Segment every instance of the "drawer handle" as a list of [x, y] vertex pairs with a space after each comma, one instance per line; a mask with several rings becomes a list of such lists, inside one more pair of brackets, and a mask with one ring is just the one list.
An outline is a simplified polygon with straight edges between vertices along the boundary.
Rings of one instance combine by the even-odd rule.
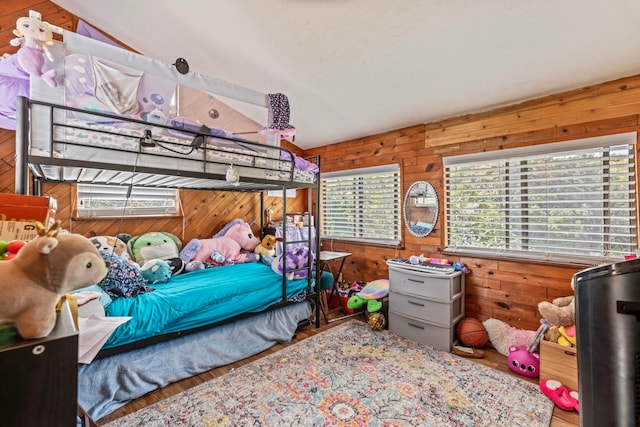
[[422, 326], [418, 325], [408, 322], [408, 325], [413, 327], [416, 328], [424, 330], [425, 328]]
[[411, 304], [424, 307], [425, 305], [425, 304], [412, 301], [413, 300], [408, 300], [408, 303]]
[[424, 281], [422, 280], [411, 278], [407, 278], [408, 281], [419, 283], [424, 283]]

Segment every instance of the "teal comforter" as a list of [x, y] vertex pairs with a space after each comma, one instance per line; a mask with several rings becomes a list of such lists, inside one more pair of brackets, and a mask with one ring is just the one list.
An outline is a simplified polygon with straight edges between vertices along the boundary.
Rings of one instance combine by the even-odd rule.
[[[167, 283], [153, 285], [154, 291], [129, 298], [116, 298], [105, 309], [108, 316], [132, 316], [131, 320], [119, 326], [104, 345], [103, 349], [115, 347], [163, 334], [182, 331], [225, 320], [247, 312], [258, 312], [282, 300], [282, 288], [283, 278], [266, 265], [260, 262], [217, 267], [173, 276]], [[286, 298], [291, 298], [304, 292], [308, 285], [308, 280], [287, 280]]]

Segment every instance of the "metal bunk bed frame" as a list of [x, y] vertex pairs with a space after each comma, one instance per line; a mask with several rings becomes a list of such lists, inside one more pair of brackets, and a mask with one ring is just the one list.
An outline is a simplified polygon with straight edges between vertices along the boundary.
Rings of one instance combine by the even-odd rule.
[[[17, 102], [15, 189], [16, 194], [29, 194], [29, 173], [31, 172], [31, 186], [33, 195], [41, 195], [41, 182], [94, 183], [113, 185], [129, 185], [155, 187], [260, 193], [260, 211], [265, 212], [264, 193], [269, 190], [282, 190], [283, 222], [283, 233], [286, 237], [286, 189], [307, 188], [307, 202], [306, 225], [309, 229], [307, 240], [288, 242], [283, 238], [283, 250], [286, 254], [286, 244], [305, 243], [319, 251], [320, 245], [319, 233], [311, 233], [310, 229], [319, 223], [320, 194], [319, 190], [320, 176], [318, 171], [315, 181], [307, 183], [293, 181], [294, 156], [290, 151], [280, 147], [267, 146], [285, 153], [285, 158], [291, 158], [292, 170], [288, 181], [277, 181], [243, 176], [240, 185], [228, 183], [224, 174], [207, 172], [204, 166], [208, 162], [228, 166], [229, 163], [203, 161], [202, 171], [181, 170], [135, 165], [121, 165], [89, 160], [74, 160], [54, 157], [53, 144], [61, 141], [53, 141], [54, 126], [67, 126], [54, 120], [56, 110], [76, 111], [87, 115], [86, 111], [18, 97]], [[33, 106], [48, 108], [50, 120], [48, 156], [30, 154], [30, 119]], [[97, 357], [104, 357], [142, 347], [200, 331], [237, 320], [250, 317], [259, 313], [245, 313], [226, 320], [190, 330], [161, 335], [118, 347], [102, 350]], [[320, 262], [315, 262], [307, 268], [308, 284], [306, 298], [314, 303], [314, 322], [317, 329], [320, 325]], [[244, 147], [264, 148], [264, 144], [215, 136], [215, 138], [234, 142]], [[285, 269], [282, 300], [263, 311], [268, 311], [292, 303], [286, 299], [286, 273]], [[123, 120], [120, 116], [90, 112], [90, 114], [110, 119]], [[320, 156], [315, 156], [309, 159], [320, 167]], [[184, 130], [156, 124], [152, 126], [188, 132]], [[193, 137], [201, 136], [205, 138], [212, 135], [196, 132]], [[314, 202], [316, 207], [313, 222], [311, 216]], [[132, 119], [126, 119], [143, 125], [148, 123]], [[260, 227], [261, 231], [265, 225], [261, 214]], [[69, 173], [72, 169], [74, 178], [68, 179]], [[309, 325], [308, 320], [299, 326]], [[315, 188], [315, 201], [312, 193]], [[103, 173], [109, 171], [116, 173]]]

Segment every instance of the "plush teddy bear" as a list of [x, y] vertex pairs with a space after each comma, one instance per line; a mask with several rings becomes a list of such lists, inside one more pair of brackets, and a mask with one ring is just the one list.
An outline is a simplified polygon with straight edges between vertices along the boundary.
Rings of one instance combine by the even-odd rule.
[[253, 251], [259, 255], [272, 257], [275, 256], [276, 252], [275, 246], [277, 241], [276, 237], [272, 235], [266, 235], [262, 240], [260, 244]]
[[[558, 327], [575, 325], [575, 300], [573, 295], [569, 296], [561, 297], [555, 299], [551, 302], [543, 301], [538, 304], [538, 309], [543, 319], [547, 320], [550, 323]], [[573, 290], [573, 283], [570, 284]]]
[[57, 231], [43, 231], [39, 237], [28, 242], [13, 259], [0, 262], [0, 305], [0, 323], [8, 321], [14, 322], [20, 335], [27, 340], [46, 337], [54, 327], [56, 318], [55, 306], [60, 297], [68, 292], [98, 283], [108, 273], [107, 265], [93, 244], [87, 238], [77, 234], [67, 234], [57, 235]]
[[45, 81], [49, 86], [53, 87], [57, 86], [55, 69], [51, 69], [43, 73], [45, 55], [51, 61], [53, 61], [53, 57], [47, 46], [54, 45], [52, 31], [48, 25], [37, 17], [19, 17], [16, 22], [16, 29], [12, 30], [16, 37], [9, 42], [14, 46], [21, 46], [17, 53], [17, 58], [19, 66], [30, 75], [39, 77]]
[[[254, 235], [250, 225], [243, 221], [239, 222], [233, 222], [231, 226], [225, 228], [224, 234], [210, 239], [193, 239], [187, 243], [180, 253], [180, 258], [186, 263], [196, 262], [205, 263], [212, 263], [212, 257], [216, 252], [224, 258], [226, 264], [232, 264], [258, 261], [260, 256], [252, 252], [260, 244], [260, 240]], [[249, 254], [243, 251], [249, 251]]]

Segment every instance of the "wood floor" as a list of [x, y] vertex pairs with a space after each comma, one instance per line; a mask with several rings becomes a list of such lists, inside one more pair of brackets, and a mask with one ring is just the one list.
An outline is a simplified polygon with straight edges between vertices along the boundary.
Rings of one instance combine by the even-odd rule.
[[[291, 343], [277, 345], [257, 355], [229, 365], [224, 366], [172, 384], [166, 387], [148, 394], [131, 402], [123, 407], [104, 417], [97, 422], [98, 427], [110, 421], [174, 395], [199, 384], [215, 378], [252, 361], [277, 351], [291, 344], [305, 339], [343, 323], [348, 320], [340, 320], [329, 324], [322, 322], [321, 328], [305, 327], [298, 332]], [[515, 376], [507, 366], [506, 357], [491, 349], [484, 349], [485, 357], [481, 359], [469, 359]], [[577, 412], [568, 412], [555, 407], [551, 427], [579, 426], [579, 416]], [[341, 314], [334, 310], [328, 317], [335, 318]], [[364, 321], [361, 315], [353, 318]], [[528, 380], [525, 376], [517, 377]], [[531, 379], [532, 383], [538, 381]]]

